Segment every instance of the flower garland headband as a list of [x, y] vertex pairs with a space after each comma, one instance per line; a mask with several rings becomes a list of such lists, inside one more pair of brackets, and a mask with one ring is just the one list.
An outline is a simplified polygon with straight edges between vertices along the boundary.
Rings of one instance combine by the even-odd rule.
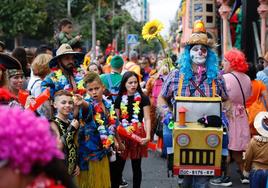
[[130, 124], [128, 120], [127, 119], [129, 118], [128, 109], [127, 111], [128, 99], [128, 95], [126, 94], [123, 95], [122, 98], [120, 105], [121, 114], [122, 122], [123, 127], [129, 132], [130, 132], [134, 131], [137, 126], [139, 121], [138, 116], [140, 112], [140, 108], [139, 105], [141, 101], [141, 96], [139, 92], [136, 92], [134, 95], [133, 112], [131, 122]]
[[94, 119], [98, 127], [97, 129], [100, 135], [101, 140], [104, 148], [108, 149], [114, 142], [115, 131], [116, 127], [116, 119], [117, 117], [115, 115], [114, 106], [112, 105], [110, 106], [109, 111], [108, 123], [108, 127], [105, 127], [104, 122], [105, 124], [105, 114], [101, 105], [101, 103], [94, 101], [93, 103], [95, 112]]

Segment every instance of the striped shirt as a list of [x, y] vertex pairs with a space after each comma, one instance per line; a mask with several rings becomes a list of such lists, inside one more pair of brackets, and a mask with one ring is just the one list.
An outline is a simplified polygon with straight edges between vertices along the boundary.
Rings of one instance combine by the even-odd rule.
[[[161, 94], [166, 99], [173, 104], [174, 104], [174, 100], [175, 98], [178, 94], [178, 90], [180, 77], [180, 73], [178, 69], [176, 69], [169, 73], [169, 74], [165, 80], [165, 81], [162, 87]], [[211, 97], [212, 97], [213, 93], [212, 88], [212, 83], [208, 83], [207, 79], [206, 78], [206, 74], [203, 74], [201, 80], [204, 80], [203, 83], [198, 83], [196, 74], [194, 74], [192, 78], [192, 80], [196, 83], [206, 96]], [[187, 96], [187, 97], [191, 96], [198, 97], [202, 97], [201, 93], [197, 90], [196, 89], [190, 81], [187, 83], [183, 81], [181, 93], [181, 96]], [[227, 99], [227, 96], [225, 83], [223, 77], [219, 77], [215, 79], [216, 90], [216, 94], [220, 96], [224, 99]]]

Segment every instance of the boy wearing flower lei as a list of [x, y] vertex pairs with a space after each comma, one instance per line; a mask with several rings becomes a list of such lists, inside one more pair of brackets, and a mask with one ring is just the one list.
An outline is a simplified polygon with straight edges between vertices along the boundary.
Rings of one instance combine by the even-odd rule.
[[81, 171], [80, 175], [78, 177], [78, 183], [80, 188], [98, 187], [103, 188], [111, 188], [109, 166], [109, 162], [107, 156], [111, 151], [112, 146], [115, 141], [116, 128], [119, 123], [116, 116], [112, 103], [102, 96], [105, 89], [98, 74], [92, 72], [85, 76], [84, 81], [84, 85], [87, 90], [87, 95], [84, 100], [80, 95], [75, 95], [74, 100], [75, 105], [80, 107], [79, 113], [81, 126], [79, 131], [78, 138], [79, 149], [78, 150], [79, 160], [79, 164]]
[[150, 140], [151, 127], [150, 110], [150, 102], [149, 97], [145, 96], [142, 91], [139, 82], [139, 76], [135, 72], [127, 71], [123, 76], [120, 87], [118, 96], [115, 102], [115, 109], [118, 116], [119, 117], [123, 127], [130, 133], [133, 133], [141, 137], [141, 142], [139, 143], [122, 136], [121, 138], [125, 144], [125, 150], [121, 152], [121, 156], [117, 159], [118, 165], [118, 169], [116, 169], [115, 173], [120, 175], [120, 179], [122, 177], [122, 173], [127, 158], [130, 158], [132, 163], [133, 179], [133, 187], [140, 187], [142, 178], [141, 163], [142, 157], [147, 157], [147, 144]]

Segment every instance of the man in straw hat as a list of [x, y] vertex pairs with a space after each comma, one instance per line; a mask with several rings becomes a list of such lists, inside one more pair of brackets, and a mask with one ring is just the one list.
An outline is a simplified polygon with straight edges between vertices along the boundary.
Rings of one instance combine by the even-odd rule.
[[[162, 122], [170, 122], [170, 118], [166, 121], [164, 117], [172, 117], [172, 107], [175, 103], [175, 96], [177, 95], [189, 97], [212, 97], [214, 93], [212, 92], [216, 90], [216, 94], [220, 96], [224, 99], [228, 98], [227, 97], [224, 81], [223, 79], [218, 77], [219, 69], [218, 55], [212, 50], [213, 45], [208, 38], [204, 24], [201, 20], [197, 20], [194, 24], [192, 34], [189, 39], [184, 49], [179, 58], [179, 69], [176, 69], [169, 73], [162, 87], [161, 93], [158, 98], [158, 107], [164, 118]], [[208, 187], [208, 176], [185, 176], [183, 182], [183, 187]], [[166, 137], [164, 136], [164, 145], [166, 145], [165, 142], [170, 144], [166, 147], [172, 147], [172, 130], [164, 127], [163, 130], [169, 131], [163, 135], [169, 135]], [[181, 86], [180, 90], [179, 89], [179, 85]], [[178, 89], [180, 91], [178, 94]]]
[[[56, 52], [56, 56], [49, 62], [49, 66], [53, 71], [48, 75], [46, 77], [41, 83], [41, 87], [42, 93], [46, 88], [50, 88], [50, 95], [52, 100], [54, 96], [54, 93], [62, 89], [70, 91], [74, 93], [78, 93], [82, 94], [85, 91], [83, 87], [83, 75], [80, 74], [77, 70], [77, 69], [82, 62], [83, 58], [84, 58], [84, 54], [78, 52], [74, 52], [73, 50], [69, 44], [62, 44], [58, 49]], [[47, 108], [47, 113], [43, 115], [47, 116], [45, 117], [50, 117], [52, 113], [50, 105], [46, 104]]]
[[267, 187], [268, 167], [268, 112], [259, 112], [255, 118], [254, 122], [254, 126], [257, 131], [260, 134], [253, 137], [248, 145], [245, 156], [245, 166], [244, 170], [243, 175], [250, 178], [250, 187]]

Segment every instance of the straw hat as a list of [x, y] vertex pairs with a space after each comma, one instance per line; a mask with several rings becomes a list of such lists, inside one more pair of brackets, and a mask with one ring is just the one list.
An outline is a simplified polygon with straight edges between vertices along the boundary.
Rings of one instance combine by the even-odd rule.
[[261, 136], [268, 137], [268, 112], [259, 112], [255, 118], [254, 122], [254, 126], [257, 131]]
[[202, 20], [195, 20], [193, 28], [192, 33], [189, 39], [186, 43], [189, 45], [194, 45], [201, 44], [206, 46], [213, 47], [215, 45], [213, 41], [207, 37], [206, 29]]
[[78, 66], [83, 63], [84, 54], [82, 53], [73, 51], [73, 50], [69, 44], [65, 43], [60, 46], [56, 52], [56, 56], [54, 58], [53, 57], [49, 63], [50, 68], [56, 67], [58, 63], [58, 59], [63, 56], [66, 55], [74, 55], [75, 59], [75, 63], [77, 67]]

